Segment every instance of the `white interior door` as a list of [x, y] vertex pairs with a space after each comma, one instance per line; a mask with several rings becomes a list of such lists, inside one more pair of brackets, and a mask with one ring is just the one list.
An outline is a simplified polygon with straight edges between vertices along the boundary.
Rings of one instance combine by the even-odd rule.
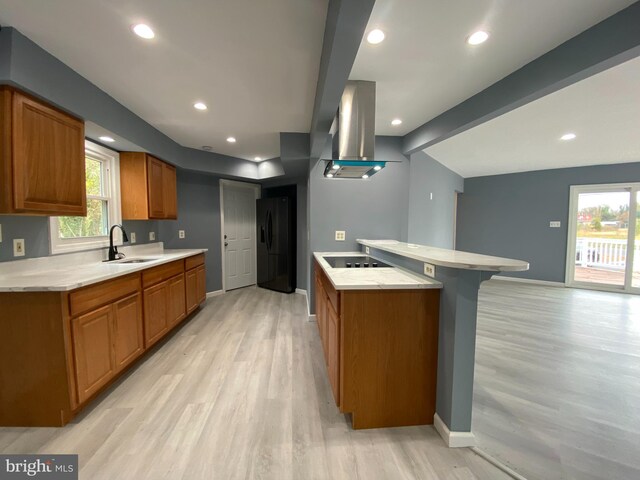
[[225, 290], [230, 290], [256, 284], [256, 241], [255, 237], [256, 219], [256, 194], [252, 185], [248, 188], [231, 185], [223, 185], [223, 241], [225, 285]]

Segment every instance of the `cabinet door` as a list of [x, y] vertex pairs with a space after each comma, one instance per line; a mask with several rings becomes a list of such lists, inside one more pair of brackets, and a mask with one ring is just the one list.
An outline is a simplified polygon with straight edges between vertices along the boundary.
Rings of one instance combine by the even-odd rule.
[[39, 213], [82, 216], [86, 215], [86, 191], [84, 144], [84, 124], [79, 120], [14, 91], [13, 98], [12, 126], [13, 130], [13, 158], [12, 169], [14, 209], [18, 212], [32, 212]]
[[322, 286], [321, 282], [316, 275], [315, 282], [315, 304], [316, 320], [321, 340], [324, 346], [324, 305], [323, 300], [325, 295]]
[[144, 316], [145, 338], [145, 346], [148, 348], [160, 339], [166, 332], [168, 328], [168, 281], [163, 282], [144, 290]]
[[119, 371], [123, 369], [144, 352], [143, 322], [142, 313], [142, 302], [140, 294], [135, 294], [116, 302], [113, 306], [114, 344], [116, 370]]
[[186, 305], [187, 313], [190, 313], [197, 308], [199, 304], [198, 299], [197, 276], [197, 268], [193, 268], [185, 273], [186, 281]]
[[206, 266], [202, 265], [197, 267], [196, 279], [197, 287], [197, 298], [198, 304], [203, 303], [206, 299], [206, 272], [205, 267]]
[[109, 381], [115, 375], [115, 364], [113, 344], [113, 321], [112, 314], [113, 310], [111, 304], [72, 320], [72, 334], [73, 340], [78, 398], [79, 403], [83, 403]]
[[170, 219], [177, 219], [177, 189], [176, 168], [165, 163], [163, 166], [163, 188], [164, 202], [165, 218]]
[[164, 184], [163, 177], [164, 167], [165, 163], [151, 156], [147, 156], [147, 174], [149, 205], [149, 218], [160, 219], [165, 218], [164, 193], [163, 194]]
[[181, 273], [169, 279], [169, 301], [168, 305], [169, 313], [168, 317], [169, 327], [173, 327], [186, 317], [185, 275]]
[[340, 395], [339, 388], [340, 384], [339, 377], [340, 367], [339, 369], [340, 355], [340, 319], [332, 306], [329, 302], [326, 309], [327, 313], [327, 363], [329, 379], [336, 403], [339, 407], [340, 401]]

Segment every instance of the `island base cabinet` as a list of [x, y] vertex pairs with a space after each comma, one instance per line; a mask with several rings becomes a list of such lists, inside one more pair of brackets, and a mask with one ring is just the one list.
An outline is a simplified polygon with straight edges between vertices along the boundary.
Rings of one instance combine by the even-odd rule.
[[113, 307], [109, 305], [76, 318], [72, 319], [72, 331], [75, 357], [77, 388], [79, 403], [83, 403], [109, 381], [115, 375], [115, 367], [113, 323]]
[[340, 380], [339, 376], [340, 352], [340, 319], [330, 302], [326, 310], [327, 314], [326, 325], [327, 365], [329, 380], [336, 403], [340, 407]]

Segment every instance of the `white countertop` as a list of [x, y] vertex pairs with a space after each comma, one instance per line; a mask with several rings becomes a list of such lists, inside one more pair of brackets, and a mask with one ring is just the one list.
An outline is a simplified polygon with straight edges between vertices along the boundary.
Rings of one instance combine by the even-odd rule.
[[376, 240], [356, 239], [359, 244], [431, 264], [452, 268], [485, 271], [524, 271], [529, 269], [529, 263], [525, 261], [479, 254], [474, 253], [406, 243], [393, 240]]
[[417, 289], [442, 288], [442, 284], [438, 281], [421, 276], [397, 267], [387, 268], [333, 268], [324, 260], [323, 256], [366, 256], [361, 252], [314, 252], [314, 256], [332, 283], [336, 290], [360, 290], [383, 289]]
[[[67, 291], [122, 276], [205, 252], [208, 249], [169, 250], [158, 249], [139, 250], [141, 254], [128, 254], [125, 260], [149, 258], [153, 260], [141, 263], [123, 264], [117, 261], [105, 263], [95, 259], [86, 263], [80, 263], [70, 255], [66, 255], [37, 259], [9, 262], [14, 265], [2, 265], [0, 269], [0, 292], [45, 291]], [[64, 264], [65, 257], [70, 261]]]

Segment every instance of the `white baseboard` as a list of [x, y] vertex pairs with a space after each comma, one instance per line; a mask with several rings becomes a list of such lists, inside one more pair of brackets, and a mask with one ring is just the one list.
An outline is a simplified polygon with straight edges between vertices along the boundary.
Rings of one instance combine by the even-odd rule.
[[316, 320], [316, 314], [309, 314], [308, 317], [308, 321], [311, 322], [315, 322]]
[[307, 291], [303, 289], [297, 288], [296, 287], [295, 293], [297, 294], [301, 294], [306, 296], [307, 295]]
[[442, 420], [437, 413], [434, 416], [434, 426], [449, 448], [453, 448], [472, 447], [476, 445], [476, 440], [474, 434], [471, 432], [452, 432]]
[[209, 298], [221, 295], [225, 293], [225, 291], [223, 290], [218, 290], [216, 291], [208, 292], [206, 293], [206, 297]]
[[559, 287], [565, 288], [565, 284], [560, 282], [548, 281], [515, 277], [496, 275], [491, 278], [492, 280], [507, 281], [512, 282], [532, 284], [544, 286]]

